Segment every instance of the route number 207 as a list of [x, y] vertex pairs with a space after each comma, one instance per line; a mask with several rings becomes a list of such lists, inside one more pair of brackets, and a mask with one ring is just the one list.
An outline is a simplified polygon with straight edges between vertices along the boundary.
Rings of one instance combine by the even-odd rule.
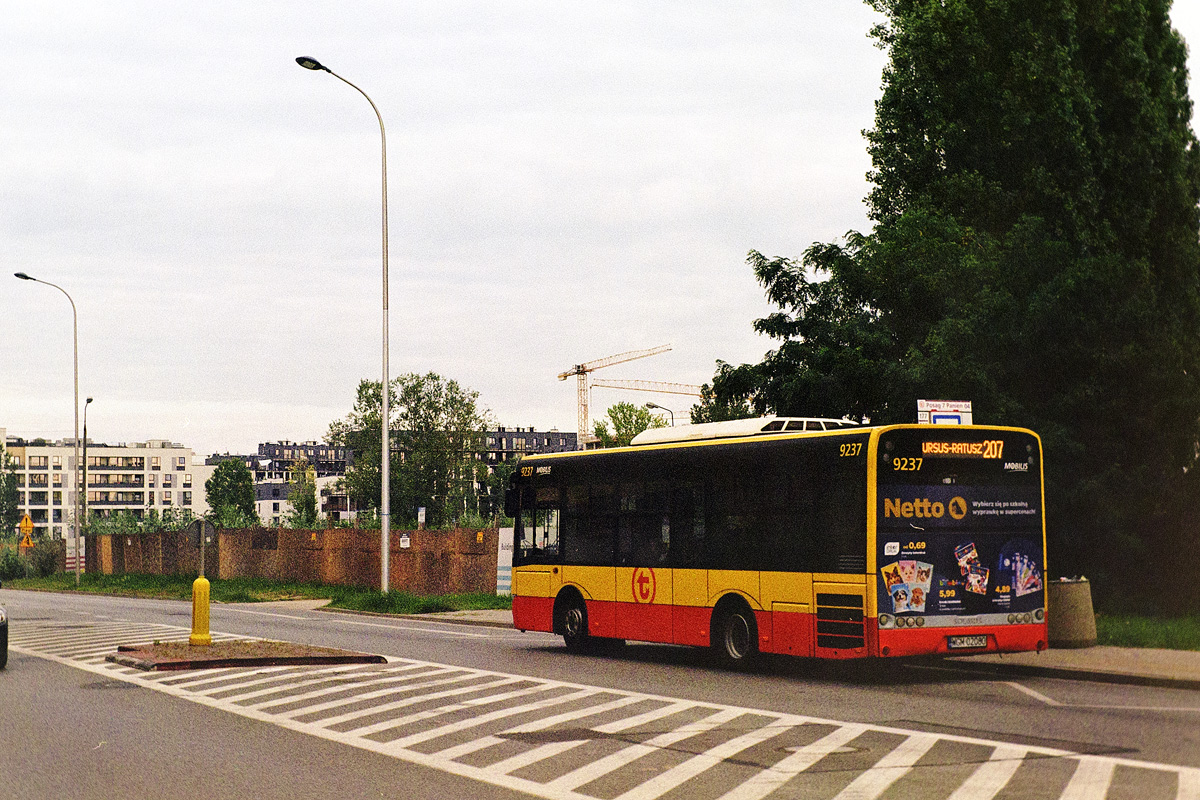
[[839, 452], [841, 457], [857, 457], [861, 452], [862, 445], [861, 441], [856, 443], [847, 443], [841, 444]]

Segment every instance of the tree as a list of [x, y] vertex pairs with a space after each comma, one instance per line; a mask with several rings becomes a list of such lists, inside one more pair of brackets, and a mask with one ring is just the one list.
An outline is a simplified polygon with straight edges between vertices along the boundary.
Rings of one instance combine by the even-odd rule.
[[253, 477], [248, 467], [239, 459], [228, 459], [219, 463], [211, 476], [205, 484], [207, 502], [213, 514], [223, 526], [237, 526], [257, 523]]
[[[391, 381], [389, 404], [396, 414], [391, 423], [390, 501], [393, 513], [414, 522], [419, 508], [426, 508], [426, 523], [433, 528], [452, 523], [468, 513], [480, 513], [483, 480], [487, 477], [485, 433], [491, 424], [489, 412], [478, 405], [478, 393], [431, 372], [425, 375], [406, 374]], [[348, 468], [344, 481], [352, 500], [361, 508], [379, 507], [381, 490], [381, 382], [364, 380], [359, 383], [355, 404], [347, 418], [332, 423], [325, 441], [352, 449], [355, 455], [353, 466]]]
[[16, 536], [16, 528], [21, 519], [19, 500], [18, 481], [16, 471], [16, 461], [4, 450], [0, 447], [0, 541]]
[[288, 520], [291, 527], [309, 529], [315, 526], [318, 520], [315, 479], [315, 470], [310, 467], [306, 459], [301, 459], [294, 465], [289, 482], [288, 502], [291, 507]]
[[742, 419], [756, 416], [750, 400], [757, 388], [752, 384], [748, 384], [735, 390], [730, 383], [731, 376], [735, 368], [722, 360], [718, 360], [716, 374], [721, 382], [723, 390], [719, 396], [713, 384], [702, 384], [700, 402], [693, 406], [690, 412], [690, 422], [696, 424]]
[[977, 420], [1030, 426], [1043, 435], [1051, 560], [1056, 574], [1088, 573], [1109, 594], [1134, 589], [1163, 565], [1154, 555], [1182, 548], [1188, 535], [1166, 510], [1177, 509], [1196, 459], [1200, 413], [1200, 145], [1191, 129], [1184, 44], [1168, 22], [1169, 0], [1084, 3], [1077, 0], [869, 0], [888, 20], [872, 33], [890, 54], [874, 128], [866, 133], [873, 166], [868, 204], [875, 227], [871, 234], [849, 233], [844, 244], [813, 244], [799, 261], [750, 253], [749, 264], [779, 310], [754, 325], [780, 343], [761, 362], [717, 372], [713, 395], [725, 404], [749, 400], [758, 412], [852, 417], [880, 422], [912, 421], [917, 397], [972, 399]]
[[667, 423], [662, 417], [651, 413], [648, 409], [626, 402], [619, 402], [608, 409], [607, 420], [601, 419], [594, 422], [594, 433], [600, 440], [599, 447], [604, 448], [629, 446], [635, 436], [647, 429], [665, 427]]

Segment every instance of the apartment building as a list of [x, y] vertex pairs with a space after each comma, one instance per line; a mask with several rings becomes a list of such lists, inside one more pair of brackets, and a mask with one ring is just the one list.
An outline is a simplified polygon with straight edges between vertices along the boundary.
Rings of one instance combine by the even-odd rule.
[[[129, 511], [140, 517], [150, 510], [186, 509], [199, 516], [208, 512], [204, 487], [213, 470], [197, 458], [191, 449], [167, 440], [149, 440], [141, 443], [111, 445], [89, 441], [81, 445], [80, 457], [86, 465], [86, 503], [89, 514], [108, 515], [118, 511]], [[22, 512], [29, 515], [36, 533], [56, 539], [68, 538], [71, 534], [77, 497], [74, 475], [76, 468], [75, 440], [70, 438], [52, 442], [9, 435], [0, 427], [0, 437], [7, 453], [15, 461], [18, 489], [18, 503]]]

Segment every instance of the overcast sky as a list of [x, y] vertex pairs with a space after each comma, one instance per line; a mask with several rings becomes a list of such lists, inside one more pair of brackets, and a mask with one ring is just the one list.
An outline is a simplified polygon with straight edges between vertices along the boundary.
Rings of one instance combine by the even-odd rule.
[[[1, 34], [6, 70], [0, 85], [0, 302], [0, 424], [11, 434], [57, 438], [73, 434], [70, 305], [56, 290], [10, 277], [18, 270], [64, 287], [79, 307], [80, 398], [91, 396], [89, 436], [110, 443], [165, 438], [207, 452], [250, 452], [262, 441], [318, 439], [350, 409], [359, 379], [381, 377], [380, 137], [374, 114], [362, 96], [327, 73], [302, 70], [294, 57], [313, 56], [370, 94], [383, 115], [388, 135], [392, 374], [435, 371], [475, 390], [500, 425], [575, 430], [576, 385], [555, 376], [577, 363], [670, 342], [672, 352], [598, 371], [595, 377], [701, 383], [711, 380], [716, 361], [757, 361], [772, 343], [753, 334], [751, 323], [771, 310], [745, 262], [747, 250], [797, 257], [810, 244], [868, 228], [863, 202], [869, 163], [860, 131], [871, 126], [885, 58], [866, 35], [878, 17], [862, 3], [795, 0], [570, 3], [477, 1], [180, 3], [79, 0], [8, 5]], [[661, 403], [685, 417], [690, 398], [594, 389], [593, 417], [620, 400]], [[1200, 42], [1200, 2], [1176, 0], [1175, 25], [1192, 43]]]

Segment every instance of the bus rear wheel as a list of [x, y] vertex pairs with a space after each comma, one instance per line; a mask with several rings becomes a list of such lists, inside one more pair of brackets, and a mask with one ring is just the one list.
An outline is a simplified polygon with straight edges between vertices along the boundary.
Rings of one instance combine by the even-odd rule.
[[573, 598], [566, 601], [562, 609], [559, 626], [560, 631], [567, 649], [572, 652], [583, 652], [588, 649], [590, 642], [588, 631], [587, 611], [584, 601], [580, 598]]
[[712, 642], [713, 649], [718, 659], [727, 667], [744, 668], [754, 661], [757, 654], [756, 642], [757, 638], [756, 626], [752, 612], [748, 608], [735, 606], [723, 609], [715, 617], [713, 625]]

